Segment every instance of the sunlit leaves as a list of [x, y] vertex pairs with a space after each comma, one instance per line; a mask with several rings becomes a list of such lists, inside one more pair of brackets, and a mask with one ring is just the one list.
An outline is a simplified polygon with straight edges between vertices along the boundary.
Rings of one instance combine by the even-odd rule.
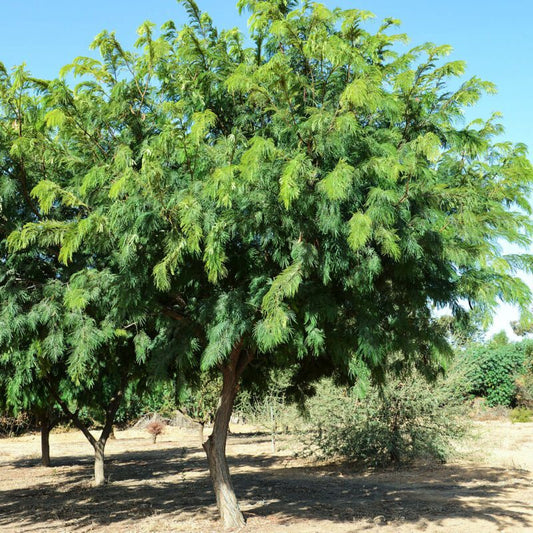
[[318, 185], [319, 189], [332, 201], [339, 200], [343, 200], [347, 199], [349, 193], [352, 185], [354, 173], [354, 168], [344, 160], [340, 160], [335, 167]]
[[240, 171], [243, 178], [250, 181], [261, 175], [261, 170], [264, 165], [273, 161], [277, 154], [276, 148], [272, 139], [265, 138], [258, 136], [254, 136], [249, 142], [249, 148], [243, 152], [240, 162]]
[[84, 202], [71, 192], [62, 188], [61, 186], [54, 182], [49, 180], [42, 180], [36, 185], [32, 191], [32, 196], [37, 198], [44, 214], [48, 214], [54, 205], [55, 201], [60, 199], [63, 204], [70, 207], [88, 207]]
[[227, 274], [227, 270], [225, 266], [226, 256], [225, 249], [225, 245], [229, 238], [229, 235], [223, 221], [213, 225], [206, 237], [205, 247], [203, 257], [206, 271], [208, 275], [208, 279], [211, 283], [215, 283]]
[[156, 264], [153, 269], [154, 280], [156, 287], [160, 290], [169, 290], [171, 286], [170, 276], [173, 275], [176, 269], [182, 262], [187, 247], [187, 243], [185, 239], [181, 237], [176, 241], [171, 239], [167, 245], [167, 253], [162, 261]]
[[199, 144], [202, 139], [206, 136], [210, 128], [214, 125], [217, 118], [215, 114], [210, 110], [204, 110], [206, 111], [194, 113], [192, 117], [192, 123], [190, 131], [190, 135], [194, 144]]
[[291, 323], [294, 319], [293, 313], [284, 301], [287, 298], [294, 296], [298, 290], [302, 279], [302, 270], [303, 266], [301, 262], [297, 261], [292, 264], [285, 269], [273, 280], [270, 288], [263, 298], [262, 303], [262, 310], [264, 317], [262, 321], [258, 323], [256, 330], [256, 337], [262, 349], [267, 350], [279, 344], [287, 339], [290, 332], [290, 327]]
[[280, 178], [280, 188], [279, 197], [286, 209], [289, 209], [293, 201], [297, 199], [300, 195], [305, 182], [305, 178], [309, 178], [309, 175], [311, 167], [309, 159], [303, 154], [299, 153], [286, 164]]
[[356, 212], [352, 216], [348, 224], [348, 244], [353, 251], [356, 251], [365, 245], [371, 234], [372, 226], [372, 220], [366, 215], [362, 213]]
[[65, 116], [63, 112], [59, 109], [53, 109], [46, 114], [45, 119], [47, 126], [52, 127], [58, 127], [62, 126], [65, 120]]

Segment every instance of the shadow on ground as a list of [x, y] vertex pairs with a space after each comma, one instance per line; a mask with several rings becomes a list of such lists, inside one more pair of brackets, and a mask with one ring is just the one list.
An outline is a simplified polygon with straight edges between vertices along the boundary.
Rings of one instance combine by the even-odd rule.
[[[414, 523], [423, 520], [436, 523], [451, 517], [483, 520], [501, 526], [533, 527], [529, 516], [517, 510], [524, 507], [524, 501], [515, 502], [513, 498], [523, 490], [531, 489], [531, 479], [527, 472], [500, 468], [485, 468], [454, 465], [376, 473], [356, 473], [336, 470], [331, 467], [291, 466], [290, 460], [281, 467], [281, 460], [263, 455], [238, 455], [230, 458], [234, 484], [246, 515], [254, 518], [276, 515], [279, 522], [298, 520], [328, 520], [336, 522], [352, 522], [380, 516], [384, 522]], [[90, 458], [64, 457], [54, 460], [57, 474], [38, 478], [45, 481], [30, 488], [4, 490], [0, 486], [0, 529], [19, 525], [18, 530], [38, 525], [40, 531], [56, 528], [59, 521], [64, 528], [75, 529], [113, 524], [119, 527], [123, 523], [152, 515], [184, 516], [209, 520], [217, 518], [213, 494], [208, 477], [206, 461], [193, 446], [141, 451], [132, 451], [110, 456], [106, 467], [111, 483], [99, 489], [92, 488], [87, 480], [91, 478], [92, 464]], [[34, 460], [11, 461], [6, 467], [30, 476], [33, 469], [45, 470]]]

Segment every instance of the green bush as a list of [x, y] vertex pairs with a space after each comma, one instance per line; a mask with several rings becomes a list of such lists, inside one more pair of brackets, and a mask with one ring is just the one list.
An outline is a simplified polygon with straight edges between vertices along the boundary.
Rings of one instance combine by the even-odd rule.
[[533, 411], [524, 407], [519, 407], [512, 410], [510, 414], [510, 418], [513, 423], [524, 423], [533, 421]]
[[465, 389], [463, 376], [454, 375], [430, 385], [421, 376], [413, 376], [402, 379], [391, 379], [383, 389], [371, 387], [363, 398], [357, 392], [338, 388], [328, 381], [322, 382], [318, 394], [307, 402], [311, 429], [306, 440], [309, 452], [320, 458], [342, 457], [363, 465], [374, 466], [407, 463], [417, 459], [431, 459], [443, 462], [450, 456], [452, 440], [465, 436], [466, 426], [463, 421]]
[[468, 368], [467, 376], [471, 385], [470, 392], [477, 396], [485, 397], [489, 406], [501, 405], [506, 406], [513, 406], [516, 402], [517, 387], [516, 380], [524, 371], [524, 364], [528, 356], [533, 350], [533, 341], [523, 341], [518, 343], [502, 344], [489, 344], [473, 348], [463, 356], [463, 362]]

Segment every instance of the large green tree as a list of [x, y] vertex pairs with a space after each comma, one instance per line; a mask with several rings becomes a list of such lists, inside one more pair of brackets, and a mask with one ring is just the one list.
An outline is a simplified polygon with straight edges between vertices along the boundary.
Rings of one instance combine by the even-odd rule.
[[365, 372], [381, 380], [386, 372], [414, 366], [429, 376], [441, 370], [450, 352], [446, 329], [433, 310], [447, 306], [462, 320], [469, 309], [489, 315], [501, 299], [526, 307], [531, 293], [516, 275], [517, 268], [530, 269], [529, 255], [501, 255], [500, 245], [506, 241], [527, 247], [531, 242], [529, 195], [533, 174], [524, 146], [494, 140], [501, 131], [497, 116], [464, 125], [463, 113], [494, 85], [472, 77], [453, 90], [449, 80], [464, 73], [463, 61], [444, 62], [451, 47], [425, 44], [401, 54], [395, 46], [406, 37], [391, 33], [396, 22], [388, 18], [375, 33], [365, 29], [364, 21], [372, 15], [360, 10], [332, 10], [314, 3], [241, 1], [238, 7], [251, 10], [249, 47], [238, 30], [218, 31], [192, 0], [185, 1], [191, 22], [179, 30], [169, 21], [157, 39], [149, 22], [141, 26], [135, 52], [124, 51], [112, 33], [102, 32], [94, 42], [102, 59], [78, 58], [66, 70], [82, 77], [76, 88], [56, 80], [45, 87], [46, 122], [55, 130], [54, 164], [68, 168], [68, 179], [60, 182], [44, 175], [32, 193], [44, 218], [30, 222], [9, 237], [12, 253], [52, 242], [60, 248], [58, 259], [72, 268], [102, 269], [94, 257], [115, 257], [122, 277], [132, 276], [131, 290], [118, 292], [112, 306], [121, 315], [133, 299], [144, 302], [153, 314], [171, 319], [159, 333], [169, 347], [159, 363], [185, 375], [218, 367], [223, 384], [212, 433], [205, 445], [219, 511], [226, 526], [241, 526], [243, 522], [224, 455], [228, 424], [241, 377], [251, 380], [264, 378], [264, 368], [292, 365], [295, 388], [327, 373], [348, 381]]

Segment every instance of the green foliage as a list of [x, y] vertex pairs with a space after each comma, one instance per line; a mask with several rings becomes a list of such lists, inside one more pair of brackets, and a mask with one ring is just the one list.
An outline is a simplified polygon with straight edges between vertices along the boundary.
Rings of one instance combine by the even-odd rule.
[[271, 438], [273, 451], [276, 452], [276, 440], [278, 435], [299, 429], [302, 425], [302, 421], [296, 405], [291, 400], [288, 393], [291, 383], [291, 371], [282, 371], [274, 369], [268, 373], [263, 387], [246, 388], [240, 391], [236, 400], [235, 411], [248, 423], [259, 427], [267, 431]]
[[522, 372], [518, 376], [515, 381], [516, 389], [516, 402], [519, 407], [523, 407], [533, 409], [533, 350], [528, 350], [526, 354]]
[[507, 335], [505, 331], [502, 330], [501, 332], [497, 333], [491, 338], [490, 343], [493, 346], [503, 346], [509, 344], [509, 340]]
[[512, 410], [510, 414], [510, 418], [513, 423], [527, 423], [533, 421], [533, 410], [523, 407], [517, 407]]
[[493, 406], [497, 405], [510, 406], [515, 403], [517, 390], [516, 383], [517, 377], [524, 372], [524, 364], [533, 351], [533, 344], [530, 340], [517, 343], [503, 344], [499, 342], [486, 344], [469, 349], [463, 356], [463, 364], [468, 366], [467, 376], [470, 382], [472, 394], [486, 398], [488, 405]]
[[341, 457], [362, 465], [379, 466], [407, 463], [417, 459], [445, 461], [453, 451], [453, 443], [465, 435], [466, 428], [463, 418], [465, 411], [463, 404], [465, 396], [464, 375], [454, 370], [446, 378], [442, 378], [433, 384], [428, 384], [421, 376], [415, 375], [392, 379], [381, 389], [370, 387], [363, 396], [360, 392], [336, 387], [329, 381], [322, 382], [315, 397], [307, 401], [310, 432], [304, 439], [313, 455], [326, 458]]
[[[121, 317], [116, 329], [138, 321], [150, 303], [189, 322], [186, 327], [172, 325], [166, 331], [194, 337], [201, 348], [202, 369], [214, 368], [226, 359], [235, 343], [242, 339], [251, 351], [287, 356], [287, 364], [320, 354], [324, 373], [338, 366], [346, 377], [362, 364], [379, 377], [390, 353], [402, 353], [405, 365], [414, 363], [433, 373], [450, 353], [445, 331], [433, 316], [431, 307], [449, 304], [456, 316], [467, 299], [478, 314], [490, 314], [501, 297], [526, 307], [529, 289], [515, 276], [516, 258], [500, 256], [496, 242], [507, 241], [527, 247], [530, 233], [527, 196], [533, 174], [523, 146], [492, 142], [500, 128], [496, 118], [456, 127], [465, 109], [494, 87], [474, 77], [450, 92], [445, 83], [465, 70], [462, 62], [444, 62], [450, 47], [425, 44], [401, 54], [395, 47], [405, 36], [388, 34], [389, 22], [373, 34], [363, 28], [368, 13], [356, 10], [332, 10], [313, 4], [242, 2], [241, 8], [251, 9], [251, 36], [257, 47], [248, 49], [237, 31], [218, 32], [193, 1], [187, 3], [191, 23], [178, 34], [171, 23], [157, 36], [151, 25], [142, 25], [135, 51], [124, 51], [114, 35], [103, 31], [93, 43], [102, 59], [78, 58], [66, 69], [83, 80], [72, 89], [64, 80], [36, 84], [24, 70], [4, 80], [5, 105], [22, 95], [28, 123], [21, 135], [11, 132], [5, 143], [12, 157], [29, 172], [32, 196], [18, 195], [28, 214], [9, 232], [12, 253], [33, 249], [71, 268], [64, 281], [78, 269], [109, 269], [120, 284], [113, 301]], [[90, 308], [82, 289], [69, 289], [65, 302], [82, 313]], [[85, 343], [71, 363], [82, 370], [88, 363], [83, 353], [106, 343]], [[146, 331], [134, 335], [138, 362], [145, 362]], [[100, 338], [93, 323], [90, 337]], [[121, 320], [136, 306], [130, 321]], [[21, 155], [23, 144], [34, 148]]]
[[[129, 384], [124, 393], [124, 397], [118, 410], [115, 417], [115, 423], [119, 426], [126, 427], [134, 423], [143, 416], [153, 413], [157, 413], [164, 417], [171, 417], [173, 412], [177, 409], [176, 392], [173, 383], [166, 381], [151, 382], [150, 384], [144, 384], [134, 380]], [[105, 421], [102, 417], [102, 413], [97, 410], [87, 410], [87, 416], [101, 426]]]
[[215, 415], [218, 404], [219, 394], [220, 396], [221, 381], [220, 376], [205, 372], [200, 375], [198, 380], [187, 387], [181, 393], [180, 403], [179, 407], [189, 416], [193, 419], [203, 424], [212, 422]]
[[524, 145], [494, 141], [502, 131], [497, 115], [465, 125], [463, 114], [494, 86], [475, 77], [457, 84], [455, 78], [464, 72], [463, 62], [445, 62], [452, 48], [426, 43], [404, 51], [405, 36], [392, 33], [389, 19], [374, 32], [364, 26], [370, 12], [327, 8], [317, 3], [241, 1], [238, 8], [251, 11], [249, 39], [236, 30], [219, 31], [192, 0], [184, 2], [191, 22], [178, 31], [171, 21], [158, 32], [146, 22], [132, 51], [124, 50], [113, 33], [101, 32], [92, 43], [100, 58], [77, 58], [60, 72], [76, 79], [36, 80], [21, 66], [10, 73], [0, 67], [0, 226], [0, 362], [11, 379], [11, 394], [51, 377], [72, 408], [110, 399], [124, 377], [143, 386], [150, 376], [173, 375], [182, 387], [226, 366], [231, 355], [240, 350], [235, 372], [250, 361], [249, 379], [263, 380], [269, 368], [295, 367], [292, 388], [307, 392], [309, 383], [327, 374], [347, 383], [369, 373], [376, 379], [414, 367], [426, 375], [438, 375], [451, 355], [447, 328], [435, 316], [434, 309], [449, 306], [455, 321], [464, 318], [466, 301], [476, 317], [488, 318], [502, 299], [527, 309], [531, 293], [516, 271], [533, 269], [531, 255], [501, 255], [501, 244], [508, 243], [527, 249], [531, 244], [530, 198], [533, 170]]

